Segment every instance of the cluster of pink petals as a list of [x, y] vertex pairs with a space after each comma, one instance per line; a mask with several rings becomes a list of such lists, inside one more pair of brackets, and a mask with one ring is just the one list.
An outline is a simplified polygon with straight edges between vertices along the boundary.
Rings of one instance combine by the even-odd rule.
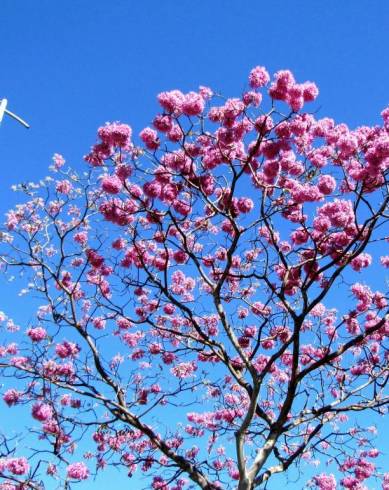
[[95, 268], [100, 268], [104, 263], [104, 258], [100, 255], [94, 250], [93, 249], [90, 249], [86, 250], [86, 255], [88, 259], [88, 262]]
[[38, 327], [34, 328], [30, 328], [27, 330], [27, 334], [33, 342], [40, 342], [45, 339], [47, 338], [47, 331], [42, 327]]
[[362, 457], [357, 459], [355, 458], [349, 458], [342, 464], [340, 469], [347, 472], [352, 471], [354, 472], [354, 476], [347, 476], [342, 479], [341, 483], [343, 487], [353, 490], [363, 488], [362, 483], [365, 480], [369, 478], [374, 474], [375, 470], [375, 465]]
[[351, 261], [351, 266], [354, 270], [358, 272], [362, 269], [367, 267], [371, 265], [372, 261], [372, 258], [370, 254], [364, 253], [362, 253], [359, 255]]
[[55, 349], [56, 353], [60, 358], [64, 359], [69, 357], [73, 358], [77, 356], [77, 355], [80, 351], [80, 347], [76, 344], [72, 342], [67, 341], [63, 341], [63, 342], [56, 345]]
[[182, 114], [185, 114], [189, 116], [199, 116], [204, 110], [205, 99], [212, 97], [212, 92], [208, 87], [204, 87], [198, 92], [190, 92], [184, 95], [183, 93], [178, 90], [174, 90], [169, 92], [163, 92], [158, 95], [158, 100], [163, 109], [169, 114], [172, 114], [177, 117]]
[[31, 411], [33, 418], [34, 418], [39, 421], [44, 422], [52, 418], [53, 414], [53, 410], [51, 406], [45, 403], [39, 402], [37, 402], [33, 404], [32, 409], [32, 413]]
[[203, 112], [204, 108], [204, 101], [203, 97], [199, 94], [195, 92], [190, 92], [184, 96], [184, 100], [182, 104], [182, 112], [189, 116], [198, 116]]
[[74, 236], [74, 240], [77, 244], [78, 243], [83, 246], [87, 244], [88, 240], [88, 233], [85, 231], [80, 231], [82, 232], [77, 232]]
[[321, 193], [325, 195], [329, 195], [333, 193], [336, 188], [336, 183], [335, 178], [329, 175], [322, 175], [319, 177], [318, 184], [318, 188]]
[[101, 181], [101, 186], [104, 192], [108, 193], [109, 194], [118, 194], [121, 190], [123, 186], [123, 184], [121, 180], [118, 176], [114, 175], [109, 175], [111, 176], [104, 176]]
[[59, 377], [66, 377], [73, 378], [75, 370], [74, 365], [70, 362], [60, 364], [51, 359], [45, 362], [44, 361], [42, 372], [43, 376], [50, 379], [56, 379]]
[[187, 378], [193, 376], [194, 372], [198, 369], [196, 363], [192, 362], [182, 362], [171, 368], [171, 373], [176, 377], [182, 379]]
[[372, 292], [368, 286], [359, 283], [355, 283], [351, 288], [351, 290], [354, 295], [359, 301], [357, 305], [357, 311], [363, 312], [367, 310], [371, 305], [373, 296]]
[[327, 474], [321, 473], [323, 474], [318, 475], [313, 478], [313, 481], [319, 490], [336, 490], [337, 484], [336, 480], [333, 474]]
[[182, 105], [184, 101], [184, 95], [181, 91], [177, 90], [171, 90], [173, 91], [164, 92], [160, 93], [157, 98], [159, 102], [162, 107], [167, 113], [171, 113], [177, 115], [182, 114]]
[[73, 187], [70, 181], [68, 180], [61, 180], [63, 181], [58, 181], [56, 185], [56, 191], [58, 192], [66, 195], [70, 193]]
[[12, 457], [8, 458], [0, 458], [0, 472], [8, 471], [14, 475], [23, 475], [28, 472], [30, 467], [28, 462], [25, 457]]
[[149, 127], [145, 127], [140, 133], [140, 137], [148, 149], [153, 151], [158, 149], [160, 143], [157, 132], [153, 129]]
[[109, 146], [115, 147], [126, 148], [129, 146], [131, 140], [132, 132], [131, 128], [128, 125], [115, 122], [116, 123], [108, 123], [104, 126], [99, 128], [98, 135], [103, 143]]
[[54, 166], [55, 169], [58, 170], [65, 164], [65, 160], [61, 154], [55, 153], [52, 158]]
[[99, 128], [98, 135], [101, 141], [93, 146], [90, 153], [83, 158], [93, 166], [102, 166], [105, 160], [112, 156], [115, 148], [119, 148], [127, 150], [131, 148], [131, 140], [132, 132], [131, 128], [127, 125], [119, 123], [108, 123], [104, 126]]
[[380, 258], [380, 262], [384, 267], [389, 268], [389, 255], [387, 256], [383, 256]]
[[267, 72], [266, 68], [261, 66], [256, 66], [258, 67], [253, 68], [250, 73], [249, 76], [249, 83], [252, 88], [257, 89], [263, 87], [269, 83], [270, 79], [269, 73]]
[[78, 463], [73, 463], [67, 466], [67, 477], [76, 480], [84, 480], [88, 479], [90, 475], [89, 470], [86, 465], [82, 462], [76, 462]]
[[16, 405], [19, 401], [23, 393], [13, 388], [8, 390], [4, 393], [3, 398], [4, 402], [9, 406], [11, 406]]
[[305, 102], [309, 102], [315, 100], [319, 92], [317, 86], [312, 82], [306, 82], [302, 84], [297, 84], [292, 73], [288, 70], [282, 70], [276, 73], [274, 82], [272, 84], [269, 90], [269, 94], [273, 99], [285, 101], [289, 104], [293, 111], [300, 111]]

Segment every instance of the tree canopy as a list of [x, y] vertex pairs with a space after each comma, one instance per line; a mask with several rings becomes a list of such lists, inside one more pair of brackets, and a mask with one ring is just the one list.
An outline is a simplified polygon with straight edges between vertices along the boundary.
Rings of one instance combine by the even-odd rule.
[[[356, 416], [363, 411], [387, 412], [389, 308], [384, 269], [389, 266], [388, 229], [389, 108], [382, 112], [383, 125], [352, 129], [329, 118], [318, 118], [314, 103], [319, 91], [313, 82], [297, 83], [290, 71], [282, 70], [271, 77], [263, 66], [250, 71], [247, 91], [237, 98], [226, 98], [201, 85], [197, 92], [168, 91], [157, 95], [161, 111], [136, 139], [130, 126], [116, 121], [102, 126], [81, 170], [69, 168], [61, 155], [55, 154], [49, 178], [16, 187], [26, 196], [21, 204], [9, 212], [1, 238], [1, 261], [5, 276], [18, 272], [25, 283], [22, 291], [39, 303], [29, 326], [17, 327], [10, 311], [2, 316], [0, 359], [4, 403], [24, 407], [31, 425], [18, 444], [4, 431], [0, 463], [1, 489], [43, 489], [49, 480], [66, 488], [89, 479], [109, 465], [118, 467], [126, 488], [128, 478], [144, 473], [149, 488], [168, 490], [189, 488], [250, 490], [267, 487], [276, 473], [287, 473], [304, 461], [319, 464], [316, 476], [301, 484], [324, 490], [339, 488], [362, 490], [375, 478], [382, 478], [382, 489], [389, 489], [389, 477], [380, 466], [380, 451], [374, 440], [377, 429]], [[375, 277], [363, 274], [367, 267], [376, 267]]]

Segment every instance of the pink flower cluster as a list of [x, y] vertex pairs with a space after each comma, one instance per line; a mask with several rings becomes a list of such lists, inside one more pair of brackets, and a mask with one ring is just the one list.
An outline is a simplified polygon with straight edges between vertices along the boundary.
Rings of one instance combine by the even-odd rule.
[[263, 87], [269, 83], [270, 79], [270, 77], [265, 67], [260, 66], [256, 66], [258, 67], [253, 68], [250, 73], [249, 76], [249, 83], [252, 88], [257, 89]]
[[380, 262], [384, 267], [389, 268], [389, 255], [387, 256], [383, 256], [380, 258]]
[[33, 404], [32, 409], [32, 417], [39, 421], [44, 422], [52, 418], [53, 414], [53, 410], [51, 406], [45, 403], [39, 402], [37, 402]]
[[374, 474], [375, 469], [375, 465], [364, 458], [360, 458], [356, 459], [352, 458], [349, 458], [342, 464], [340, 469], [343, 471], [348, 471], [352, 470], [354, 472], [354, 476], [348, 476], [342, 479], [341, 483], [343, 487], [352, 490], [363, 488], [361, 485], [362, 482], [367, 479]]
[[351, 266], [355, 271], [360, 272], [362, 268], [365, 268], [371, 265], [372, 261], [372, 258], [370, 254], [364, 253], [362, 253], [359, 255], [351, 261]]
[[158, 95], [158, 100], [160, 104], [167, 113], [172, 114], [176, 117], [182, 114], [185, 114], [189, 116], [198, 116], [204, 111], [204, 94], [208, 99], [211, 95], [210, 89], [204, 90], [204, 88], [200, 93], [190, 92], [185, 95], [177, 89], [169, 92], [163, 92]]
[[109, 194], [117, 194], [122, 190], [123, 184], [120, 178], [116, 175], [112, 175], [110, 176], [104, 176], [101, 181], [101, 186], [103, 191]]
[[9, 458], [0, 458], [0, 473], [7, 470], [14, 475], [23, 475], [28, 472], [30, 467], [28, 462], [25, 457], [13, 457]]
[[33, 342], [40, 342], [45, 339], [47, 338], [47, 334], [46, 330], [42, 327], [37, 327], [35, 328], [30, 328], [27, 330], [27, 334]]
[[160, 145], [160, 142], [156, 131], [149, 127], [145, 127], [140, 133], [140, 137], [141, 139], [145, 144], [148, 149], [154, 151], [158, 149]]
[[269, 90], [269, 94], [273, 99], [285, 101], [289, 104], [293, 111], [299, 111], [303, 106], [305, 102], [309, 102], [315, 100], [319, 92], [317, 86], [312, 82], [306, 82], [302, 84], [297, 84], [292, 73], [288, 70], [283, 70], [276, 73], [274, 82], [272, 84]]
[[70, 362], [60, 364], [50, 359], [43, 364], [42, 371], [43, 376], [50, 379], [54, 378], [55, 379], [59, 377], [73, 377], [75, 372], [74, 365]]
[[88, 479], [90, 475], [89, 470], [86, 465], [82, 462], [76, 462], [78, 463], [73, 463], [67, 466], [67, 477], [76, 480], [84, 480]]
[[58, 181], [56, 185], [56, 191], [63, 194], [68, 195], [71, 191], [73, 187], [70, 181], [68, 180], [61, 180], [63, 181]]
[[52, 158], [54, 166], [55, 169], [58, 170], [65, 164], [65, 160], [61, 154], [55, 153]]
[[74, 240], [77, 244], [78, 243], [83, 246], [87, 244], [88, 240], [88, 235], [86, 231], [80, 231], [82, 232], [77, 232], [74, 236]]
[[192, 362], [182, 362], [171, 368], [171, 373], [176, 377], [182, 379], [187, 378], [193, 376], [194, 372], [198, 369], [196, 363]]
[[333, 193], [336, 188], [336, 182], [334, 178], [330, 175], [321, 175], [319, 178], [318, 184], [318, 188], [321, 193], [325, 195], [329, 195]]
[[22, 395], [22, 393], [17, 390], [13, 388], [8, 390], [4, 393], [3, 398], [4, 402], [9, 406], [11, 406], [16, 405], [19, 401]]
[[372, 292], [368, 286], [359, 283], [355, 283], [351, 288], [351, 290], [354, 295], [359, 301], [357, 305], [357, 311], [362, 312], [367, 311], [371, 304], [373, 296]]
[[336, 480], [333, 474], [325, 474], [323, 473], [319, 475], [314, 477], [313, 480], [314, 484], [316, 485], [319, 490], [336, 490], [337, 484]]
[[95, 268], [100, 268], [104, 263], [104, 258], [100, 255], [94, 250], [93, 249], [90, 249], [86, 250], [86, 255], [88, 259], [88, 262]]
[[56, 353], [60, 358], [64, 359], [69, 357], [73, 358], [77, 356], [80, 351], [80, 347], [76, 344], [72, 342], [64, 341], [63, 342], [56, 345], [55, 349]]
[[100, 127], [98, 131], [98, 135], [103, 143], [109, 146], [114, 147], [126, 148], [130, 145], [132, 133], [131, 128], [127, 125], [116, 122], [114, 123], [108, 123], [104, 126]]
[[84, 157], [85, 160], [93, 166], [102, 166], [105, 160], [112, 156], [116, 147], [120, 148], [124, 150], [129, 150], [131, 147], [131, 142], [132, 130], [128, 125], [117, 123], [108, 123], [104, 126], [99, 128], [98, 133], [101, 143], [96, 144], [92, 147], [91, 152]]

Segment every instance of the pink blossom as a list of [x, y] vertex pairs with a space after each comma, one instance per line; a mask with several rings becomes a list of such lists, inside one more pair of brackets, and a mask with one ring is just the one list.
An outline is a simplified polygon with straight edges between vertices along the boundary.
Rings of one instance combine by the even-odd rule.
[[56, 345], [55, 349], [56, 353], [60, 358], [64, 359], [70, 357], [76, 357], [80, 350], [79, 346], [76, 344], [72, 342], [65, 341], [61, 343]]
[[55, 153], [52, 158], [54, 165], [55, 169], [58, 170], [65, 164], [65, 160], [61, 154]]
[[372, 463], [363, 458], [359, 459], [355, 467], [354, 472], [356, 478], [360, 481], [362, 481], [372, 476], [375, 470], [375, 465]]
[[29, 470], [29, 464], [26, 458], [25, 457], [21, 457], [17, 458], [15, 457], [13, 458], [9, 458], [5, 460], [5, 464], [8, 471], [13, 474], [16, 475], [21, 475], [26, 474]]
[[160, 196], [162, 192], [162, 187], [161, 183], [156, 180], [152, 181], [149, 181], [144, 184], [143, 188], [144, 192], [148, 197], [155, 198]]
[[175, 124], [173, 124], [171, 129], [168, 131], [167, 136], [170, 141], [175, 142], [179, 142], [183, 137], [183, 133], [179, 125]]
[[242, 99], [244, 103], [246, 106], [253, 105], [254, 107], [258, 107], [261, 104], [262, 100], [262, 95], [260, 92], [250, 91], [245, 93], [244, 92]]
[[53, 414], [53, 411], [51, 406], [45, 403], [37, 402], [32, 407], [32, 417], [39, 421], [44, 422], [52, 418]]
[[140, 133], [140, 137], [141, 139], [145, 144], [148, 149], [153, 151], [159, 148], [160, 142], [156, 131], [149, 127], [145, 127]]
[[49, 463], [46, 471], [47, 475], [53, 476], [57, 474], [57, 467], [53, 463]]
[[318, 88], [315, 83], [311, 82], [306, 82], [302, 84], [303, 93], [303, 97], [305, 102], [309, 102], [315, 100], [319, 94], [319, 92]]
[[248, 213], [249, 212], [254, 208], [254, 204], [252, 200], [249, 198], [239, 198], [238, 203], [237, 201], [237, 206], [240, 212], [244, 213]]
[[124, 249], [126, 245], [126, 241], [122, 238], [119, 238], [112, 242], [112, 248], [114, 248], [116, 250], [120, 250]]
[[6, 391], [3, 396], [3, 399], [8, 406], [16, 405], [19, 401], [22, 395], [22, 393], [13, 388]]
[[320, 191], [321, 192], [326, 195], [330, 194], [335, 190], [336, 186], [336, 182], [334, 178], [332, 176], [328, 175], [321, 175], [319, 178], [318, 187]]
[[293, 74], [288, 70], [280, 70], [275, 75], [275, 79], [271, 86], [269, 90], [269, 94], [273, 99], [286, 101], [288, 98], [288, 93], [291, 87], [295, 84], [295, 80]]
[[361, 487], [360, 482], [357, 478], [350, 476], [346, 476], [348, 477], [343, 478], [340, 483], [345, 488], [347, 488], [351, 490], [363, 490]]
[[372, 293], [369, 287], [366, 286], [359, 283], [355, 283], [351, 288], [351, 290], [354, 295], [359, 301], [359, 302], [357, 306], [357, 310], [362, 312], [367, 310], [370, 305], [371, 305], [372, 301]]
[[115, 175], [111, 175], [113, 176], [104, 176], [101, 182], [101, 186], [104, 191], [109, 194], [116, 194], [120, 192], [122, 188], [123, 185], [121, 179]]
[[174, 113], [178, 115], [182, 112], [182, 105], [184, 101], [184, 97], [183, 93], [178, 90], [173, 90], [169, 92], [163, 92], [158, 95], [158, 100], [161, 106], [169, 113]]
[[104, 126], [99, 128], [98, 134], [103, 143], [109, 146], [125, 148], [129, 145], [131, 140], [132, 132], [131, 128], [127, 125], [116, 122], [117, 123], [108, 123]]
[[56, 185], [56, 191], [60, 193], [62, 193], [66, 195], [70, 193], [72, 189], [73, 186], [72, 185], [68, 180], [61, 180], [63, 181], [58, 181]]
[[358, 272], [363, 268], [370, 266], [372, 262], [372, 258], [370, 254], [365, 253], [361, 253], [355, 258], [351, 261], [351, 266], [354, 270]]
[[385, 473], [383, 476], [382, 489], [383, 490], [389, 490], [389, 473]]
[[337, 227], [346, 227], [352, 225], [355, 218], [353, 209], [353, 205], [351, 201], [335, 199], [334, 201], [324, 204], [321, 208], [318, 209], [318, 217], [327, 217], [332, 226]]
[[260, 88], [266, 85], [270, 81], [270, 77], [267, 71], [264, 67], [260, 66], [256, 66], [258, 67], [253, 68], [250, 73], [249, 76], [249, 83], [251, 87], [255, 89]]
[[73, 463], [67, 466], [67, 474], [68, 478], [74, 479], [77, 480], [84, 480], [88, 479], [89, 475], [89, 471], [86, 465], [82, 462], [76, 462], [78, 463]]
[[389, 268], [389, 254], [388, 256], [384, 256], [380, 257], [380, 262], [384, 267]]
[[333, 474], [325, 474], [323, 473], [319, 475], [314, 477], [313, 480], [318, 489], [323, 490], [336, 490], [336, 480]]
[[199, 93], [204, 100], [207, 100], [213, 97], [213, 92], [211, 88], [204, 86], [200, 86], [199, 89]]
[[88, 235], [86, 231], [82, 231], [75, 234], [74, 237], [75, 242], [76, 242], [82, 245], [86, 245], [88, 240]]
[[199, 115], [203, 112], [204, 108], [204, 100], [200, 94], [194, 92], [190, 92], [185, 95], [182, 105], [182, 109], [183, 113], [189, 116], [195, 116]]
[[197, 370], [197, 365], [193, 362], [184, 362], [180, 363], [175, 366], [170, 370], [173, 375], [181, 379], [187, 378], [192, 376], [195, 371]]
[[27, 330], [27, 334], [33, 342], [40, 342], [45, 339], [47, 338], [47, 334], [46, 330], [42, 327], [37, 327], [35, 328], [30, 328]]
[[188, 256], [185, 252], [181, 250], [178, 250], [174, 252], [173, 257], [175, 261], [179, 264], [183, 264], [187, 262], [188, 258]]
[[95, 268], [99, 268], [102, 266], [104, 262], [104, 258], [98, 254], [95, 250], [91, 249], [87, 249], [86, 251], [86, 255], [88, 259], [88, 262]]
[[289, 88], [287, 97], [287, 101], [288, 103], [295, 112], [301, 110], [304, 104], [304, 97], [303, 95], [304, 91], [302, 85], [298, 84], [295, 84]]
[[154, 127], [159, 131], [164, 132], [168, 132], [172, 129], [173, 125], [172, 119], [170, 116], [166, 115], [160, 115], [156, 116], [153, 122]]

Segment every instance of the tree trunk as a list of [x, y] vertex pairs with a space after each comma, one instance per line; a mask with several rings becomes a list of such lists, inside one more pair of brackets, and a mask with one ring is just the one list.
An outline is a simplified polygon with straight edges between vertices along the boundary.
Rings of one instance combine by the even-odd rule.
[[252, 490], [253, 488], [252, 483], [246, 476], [245, 478], [240, 480], [239, 482], [238, 489], [236, 490]]

